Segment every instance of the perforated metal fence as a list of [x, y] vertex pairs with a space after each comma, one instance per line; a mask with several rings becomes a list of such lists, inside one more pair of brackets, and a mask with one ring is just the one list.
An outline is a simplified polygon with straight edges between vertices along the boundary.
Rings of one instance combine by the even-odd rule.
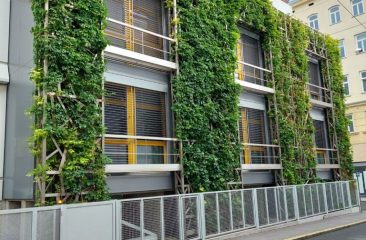
[[359, 206], [359, 199], [356, 182], [333, 182], [291, 186], [284, 186], [202, 193], [134, 199], [121, 200], [122, 222], [121, 239], [202, 239], [212, 237], [231, 232], [253, 228], [259, 228], [315, 216]]
[[164, 240], [203, 239], [242, 230], [264, 227], [288, 222], [360, 206], [359, 196], [356, 182], [333, 182], [304, 185], [284, 186], [189, 194], [118, 200], [104, 202], [66, 205], [50, 207], [21, 209], [0, 211], [0, 240], [80, 240], [84, 239], [93, 240], [107, 239], [116, 240], [133, 240], [137, 239]]

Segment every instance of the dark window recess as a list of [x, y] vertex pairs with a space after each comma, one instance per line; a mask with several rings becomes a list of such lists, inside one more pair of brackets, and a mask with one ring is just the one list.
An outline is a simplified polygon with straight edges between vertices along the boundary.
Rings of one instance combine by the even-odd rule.
[[136, 88], [136, 127], [137, 135], [139, 136], [166, 137], [166, 123], [165, 119], [166, 115], [165, 106], [165, 94], [161, 92], [154, 91]]
[[325, 123], [324, 121], [314, 120], [315, 134], [315, 140], [316, 148], [326, 148], [326, 134]]
[[324, 99], [324, 95], [323, 84], [320, 73], [320, 68], [319, 64], [311, 62], [308, 63], [309, 67], [309, 81], [310, 85], [309, 86], [310, 94], [311, 98], [316, 100], [323, 101]]
[[[260, 41], [247, 35], [243, 34], [242, 34], [241, 38], [243, 43], [242, 52], [243, 59], [242, 61], [248, 64], [253, 65], [258, 67], [262, 67], [261, 61], [262, 51], [260, 45]], [[245, 65], [244, 66], [244, 75], [245, 81], [258, 84], [263, 85], [263, 83], [261, 79], [263, 79], [263, 72], [251, 66]]]
[[125, 86], [117, 84], [111, 83], [106, 83], [105, 86], [106, 92], [104, 112], [105, 117], [104, 118], [106, 130], [106, 134], [112, 134], [127, 135], [127, 90]]

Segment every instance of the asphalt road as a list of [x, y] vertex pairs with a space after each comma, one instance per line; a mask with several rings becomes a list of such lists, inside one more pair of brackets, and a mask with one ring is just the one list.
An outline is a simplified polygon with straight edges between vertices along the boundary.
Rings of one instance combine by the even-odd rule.
[[336, 231], [310, 238], [307, 240], [366, 240], [366, 223], [362, 223], [364, 224], [361, 224], [350, 227]]

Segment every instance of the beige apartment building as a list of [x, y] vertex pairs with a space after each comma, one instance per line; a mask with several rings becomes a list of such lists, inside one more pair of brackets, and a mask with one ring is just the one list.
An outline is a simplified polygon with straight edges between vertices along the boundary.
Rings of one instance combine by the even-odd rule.
[[339, 46], [341, 51], [344, 76], [344, 87], [346, 96], [347, 113], [351, 121], [349, 128], [353, 150], [353, 157], [360, 182], [363, 187], [360, 192], [366, 193], [366, 122], [366, 0], [290, 0], [293, 10], [293, 15], [306, 23], [313, 28], [330, 35], [334, 38], [339, 39]]

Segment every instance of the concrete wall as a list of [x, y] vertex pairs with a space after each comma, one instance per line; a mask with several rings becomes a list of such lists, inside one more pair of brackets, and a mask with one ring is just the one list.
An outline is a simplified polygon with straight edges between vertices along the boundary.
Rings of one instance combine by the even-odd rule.
[[5, 153], [4, 178], [4, 194], [3, 196], [5, 200], [28, 200], [33, 199], [33, 178], [25, 176], [29, 171], [34, 168], [34, 159], [30, 152], [28, 145], [28, 139], [31, 133], [30, 126], [31, 122], [29, 118], [25, 115], [25, 111], [30, 107], [32, 100], [32, 92], [33, 90], [32, 83], [29, 79], [29, 74], [31, 70], [33, 61], [31, 28], [33, 24], [33, 19], [31, 9], [31, 1], [27, 0], [11, 0], [9, 51], [9, 63], [10, 83], [8, 86], [8, 92], [6, 122]]

